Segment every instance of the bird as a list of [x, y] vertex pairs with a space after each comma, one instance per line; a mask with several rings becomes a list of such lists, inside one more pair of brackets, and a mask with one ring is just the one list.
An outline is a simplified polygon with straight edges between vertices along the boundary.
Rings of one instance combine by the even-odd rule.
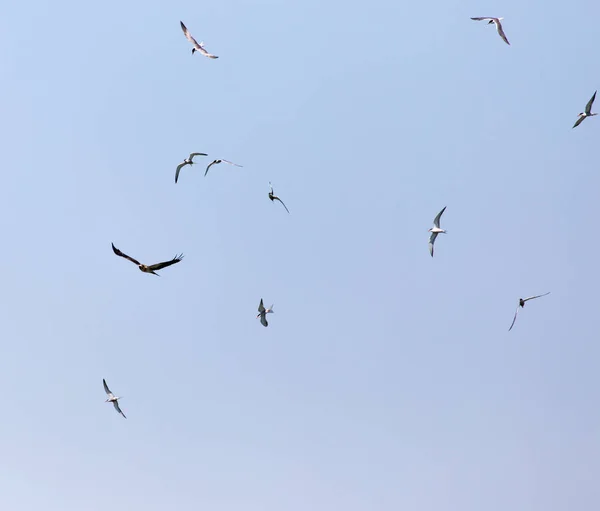
[[289, 213], [289, 211], [285, 204], [283, 202], [279, 197], [275, 196], [273, 192], [273, 188], [271, 182], [269, 182], [270, 187], [269, 198], [272, 201], [277, 200], [281, 203], [288, 213]]
[[112, 245], [113, 252], [117, 255], [126, 259], [127, 259], [137, 265], [141, 271], [146, 273], [150, 273], [154, 275], [161, 276], [154, 271], [159, 270], [176, 263], [180, 262], [183, 258], [183, 254], [177, 255], [170, 261], [163, 262], [152, 265], [147, 265], [143, 264], [131, 257], [125, 254], [114, 246], [114, 243], [111, 243]]
[[104, 378], [103, 381], [104, 389], [109, 398], [104, 401], [107, 402], [112, 402], [116, 411], [121, 414], [124, 418], [126, 418], [125, 414], [122, 411], [119, 406], [118, 401], [122, 397], [117, 397], [113, 395], [113, 394], [108, 387], [106, 382]]
[[500, 21], [504, 19], [503, 17], [498, 18], [490, 17], [471, 17], [472, 20], [481, 21], [488, 21], [488, 25], [493, 23], [496, 25], [498, 33], [503, 40], [506, 44], [511, 45], [510, 44], [504, 32]]
[[180, 21], [181, 27], [183, 31], [186, 38], [193, 44], [194, 48], [192, 48], [192, 56], [195, 51], [198, 51], [208, 58], [215, 59], [219, 58], [218, 56], [208, 53], [204, 47], [204, 43], [202, 42], [198, 43], [194, 38], [189, 32], [187, 28], [182, 21]]
[[446, 231], [440, 228], [440, 218], [446, 209], [446, 205], [438, 214], [435, 218], [433, 222], [434, 222], [434, 227], [429, 229], [428, 232], [431, 232], [429, 243], [429, 248], [431, 256], [433, 257], [434, 249], [434, 243], [436, 238], [439, 233], [446, 233]]
[[184, 161], [177, 166], [176, 170], [175, 179], [175, 183], [177, 183], [179, 174], [181, 169], [186, 165], [192, 165], [194, 164], [193, 159], [195, 156], [207, 156], [207, 154], [205, 153], [191, 153], [188, 158], [184, 159]]
[[219, 164], [223, 162], [239, 167], [243, 167], [230, 161], [223, 159], [216, 159], [207, 166], [204, 177], [205, 176], [206, 176], [210, 167], [215, 164]]
[[530, 300], [545, 296], [551, 293], [549, 292], [544, 294], [529, 297], [524, 299], [522, 298], [519, 299], [519, 303], [516, 309], [516, 311], [513, 320], [509, 329], [509, 331], [512, 329], [515, 323], [519, 309], [519, 307], [523, 308], [526, 302]]
[[587, 117], [598, 115], [597, 113], [592, 113], [591, 110], [594, 101], [596, 96], [597, 91], [595, 91], [593, 95], [589, 101], [588, 102], [585, 108], [585, 112], [579, 113], [579, 117], [573, 127], [574, 128], [576, 127], [583, 122], [583, 120]]
[[265, 309], [263, 302], [263, 301], [262, 297], [259, 305], [258, 308], [259, 313], [257, 316], [258, 319], [260, 317], [261, 324], [266, 327], [268, 326], [268, 323], [266, 318], [266, 314], [275, 312], [273, 310], [273, 305], [272, 305], [268, 308]]

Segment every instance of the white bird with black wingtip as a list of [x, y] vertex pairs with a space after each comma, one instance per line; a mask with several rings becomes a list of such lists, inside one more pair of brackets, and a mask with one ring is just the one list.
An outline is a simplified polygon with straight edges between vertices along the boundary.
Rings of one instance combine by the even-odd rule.
[[434, 244], [438, 234], [443, 233], [447, 231], [440, 228], [440, 219], [446, 208], [445, 206], [438, 214], [435, 218], [433, 222], [434, 222], [434, 227], [429, 229], [428, 232], [431, 232], [429, 243], [429, 250], [432, 258], [434, 254]]
[[104, 389], [107, 395], [108, 395], [108, 399], [105, 400], [105, 402], [112, 402], [116, 411], [120, 414], [125, 418], [126, 418], [125, 414], [122, 411], [119, 406], [118, 401], [122, 397], [117, 397], [112, 393], [108, 387], [106, 382], [103, 378], [103, 383]]
[[479, 21], [488, 21], [488, 25], [493, 23], [497, 26], [497, 31], [500, 36], [506, 44], [510, 45], [510, 44], [504, 32], [500, 21], [504, 19], [503, 17], [498, 18], [490, 17], [471, 17], [472, 20]]
[[267, 313], [273, 313], [273, 306], [272, 304], [269, 308], [265, 308], [263, 302], [263, 301], [262, 297], [259, 305], [258, 308], [259, 313], [257, 316], [258, 319], [260, 316], [260, 321], [263, 326], [267, 327], [268, 323], [266, 317]]

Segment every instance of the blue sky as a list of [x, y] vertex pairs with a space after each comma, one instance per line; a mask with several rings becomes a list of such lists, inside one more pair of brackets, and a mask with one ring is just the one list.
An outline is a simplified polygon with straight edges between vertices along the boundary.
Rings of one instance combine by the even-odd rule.
[[[593, 229], [600, 186], [597, 158], [600, 118], [588, 119], [574, 131], [570, 128], [600, 82], [597, 62], [598, 30], [579, 26], [600, 16], [598, 2], [432, 2], [428, 3], [227, 1], [208, 4], [189, 1], [82, 2], [9, 2], [0, 21], [3, 186], [0, 203], [4, 248], [0, 372], [4, 412], [0, 427], [0, 505], [12, 511], [181, 510], [243, 511], [370, 510], [478, 511], [591, 509], [599, 500], [600, 413], [598, 409], [597, 238]], [[153, 277], [112, 254], [110, 243], [148, 264], [185, 253], [185, 260]], [[194, 56], [178, 25], [181, 19], [219, 60]], [[447, 205], [433, 260], [427, 246], [432, 219]], [[527, 304], [511, 333], [507, 333], [518, 298], [549, 291], [551, 295]], [[210, 154], [194, 168], [185, 167], [175, 186], [174, 167], [193, 150]], [[503, 16], [509, 48], [492, 27], [469, 19], [473, 16]], [[122, 400], [126, 421], [103, 399], [102, 377]], [[260, 297], [275, 308], [265, 329], [255, 317]], [[202, 163], [224, 157], [244, 167], [215, 166], [204, 179]], [[267, 199], [269, 180], [292, 214]]]

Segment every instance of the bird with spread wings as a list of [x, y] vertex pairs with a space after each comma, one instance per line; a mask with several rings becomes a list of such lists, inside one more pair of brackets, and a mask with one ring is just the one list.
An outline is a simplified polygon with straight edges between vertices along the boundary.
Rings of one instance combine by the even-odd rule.
[[185, 165], [190, 165], [190, 166], [194, 164], [193, 159], [196, 156], [207, 156], [207, 154], [206, 153], [202, 153], [194, 152], [196, 153], [191, 153], [188, 158], [184, 159], [184, 161], [177, 166], [176, 170], [175, 179], [175, 183], [177, 183], [180, 171]]
[[268, 195], [270, 200], [273, 201], [277, 200], [278, 201], [281, 203], [288, 213], [290, 212], [284, 203], [278, 196], [274, 195], [274, 191], [271, 182], [269, 182], [270, 190], [269, 195]]
[[146, 265], [141, 263], [135, 259], [127, 255], [121, 251], [112, 244], [112, 248], [114, 253], [118, 256], [122, 257], [136, 264], [141, 271], [146, 273], [150, 273], [154, 275], [161, 276], [154, 271], [159, 270], [181, 261], [183, 257], [183, 254], [177, 255], [171, 260], [151, 265]]
[[516, 311], [513, 320], [509, 329], [509, 331], [512, 329], [515, 323], [518, 314], [519, 308], [523, 308], [526, 302], [530, 300], [545, 296], [551, 293], [549, 292], [541, 295], [532, 296], [524, 299], [522, 298], [519, 299], [519, 303], [516, 309]]
[[198, 43], [195, 39], [190, 33], [187, 28], [182, 21], [180, 21], [181, 27], [183, 31], [185, 36], [193, 45], [192, 51], [192, 55], [197, 51], [198, 51], [208, 58], [215, 59], [220, 58], [217, 56], [209, 53], [204, 47], [204, 43], [202, 42]]
[[125, 418], [126, 418], [125, 414], [122, 411], [119, 406], [118, 401], [122, 397], [117, 397], [112, 393], [108, 387], [106, 382], [103, 378], [103, 383], [104, 389], [108, 397], [109, 398], [104, 401], [107, 402], [112, 402], [116, 411], [120, 414]]

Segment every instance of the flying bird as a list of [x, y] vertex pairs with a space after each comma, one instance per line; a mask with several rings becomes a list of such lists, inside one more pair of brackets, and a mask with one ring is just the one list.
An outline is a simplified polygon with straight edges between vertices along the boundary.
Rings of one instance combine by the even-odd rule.
[[205, 153], [191, 153], [188, 158], [184, 159], [184, 161], [177, 166], [176, 170], [175, 179], [175, 183], [177, 183], [179, 174], [181, 169], [186, 165], [192, 165], [194, 164], [193, 159], [195, 156], [207, 156], [207, 154]]
[[269, 183], [270, 187], [269, 198], [271, 201], [277, 200], [281, 203], [288, 213], [289, 213], [289, 210], [280, 198], [274, 195], [273, 190], [273, 188], [270, 181]]
[[263, 301], [262, 297], [258, 308], [259, 313], [256, 318], [260, 317], [261, 324], [266, 327], [268, 326], [268, 323], [266, 318], [266, 314], [275, 312], [273, 310], [273, 305], [272, 305], [268, 308], [265, 309], [263, 302]]
[[434, 220], [434, 227], [429, 229], [428, 232], [431, 232], [429, 243], [429, 248], [431, 256], [433, 257], [434, 249], [434, 244], [438, 234], [441, 233], [446, 233], [446, 231], [440, 228], [440, 219], [446, 208], [445, 206], [437, 215]]
[[223, 162], [239, 167], [243, 167], [230, 161], [223, 159], [216, 159], [208, 165], [205, 172], [205, 176], [206, 176], [210, 167], [215, 164], [219, 164]]
[[122, 411], [119, 406], [118, 401], [122, 397], [117, 397], [113, 395], [113, 394], [108, 387], [106, 382], [104, 378], [103, 381], [104, 389], [109, 398], [104, 401], [107, 402], [112, 402], [116, 411], [120, 414], [125, 418], [126, 418], [125, 414]]
[[181, 27], [183, 31], [186, 38], [193, 44], [192, 55], [193, 55], [195, 51], [198, 51], [208, 58], [215, 59], [219, 58], [218, 56], [208, 53], [204, 47], [204, 43], [202, 42], [198, 43], [194, 38], [189, 32], [187, 28], [182, 21], [180, 21]]
[[175, 256], [172, 260], [151, 265], [148, 266], [123, 253], [112, 244], [112, 248], [114, 253], [119, 256], [127, 259], [137, 265], [142, 272], [149, 273], [159, 276], [161, 276], [154, 271], [159, 270], [176, 263], [180, 262], [183, 258], [183, 254]]
[[503, 17], [498, 18], [490, 17], [471, 17], [472, 20], [481, 21], [488, 21], [488, 25], [493, 23], [496, 25], [498, 34], [499, 34], [506, 44], [510, 45], [510, 44], [504, 32], [500, 21], [504, 19]]
[[551, 293], [549, 292], [541, 295], [532, 296], [524, 299], [522, 298], [519, 299], [519, 303], [516, 309], [516, 311], [513, 320], [509, 329], [509, 331], [512, 329], [515, 323], [519, 309], [519, 307], [523, 308], [526, 302], [530, 300], [545, 296]]
[[579, 117], [575, 124], [574, 124], [573, 128], [577, 127], [586, 117], [594, 116], [598, 114], [596, 113], [592, 113], [591, 110], [594, 101], [596, 96], [597, 91], [595, 91], [593, 95], [589, 101], [588, 102], [585, 108], [585, 112], [579, 113]]

